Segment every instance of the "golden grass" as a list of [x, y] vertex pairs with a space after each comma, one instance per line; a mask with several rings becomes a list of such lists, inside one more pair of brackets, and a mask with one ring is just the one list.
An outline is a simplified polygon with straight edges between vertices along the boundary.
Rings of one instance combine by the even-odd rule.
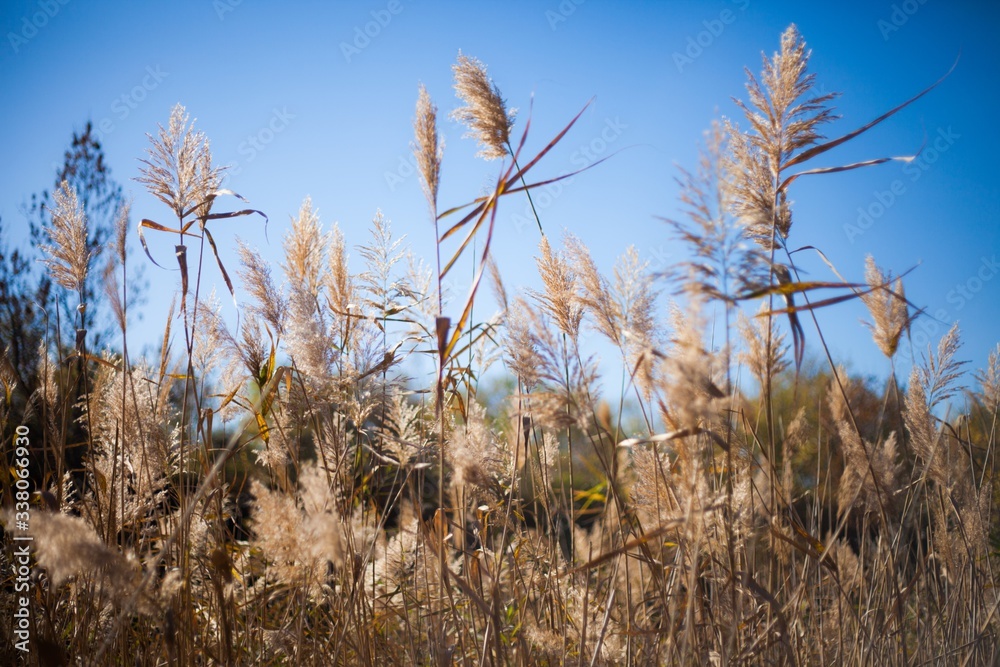
[[[488, 157], [507, 159], [493, 191], [459, 208], [437, 211], [442, 154], [435, 107], [422, 87], [417, 101], [414, 147], [439, 246], [434, 270], [409, 256], [380, 212], [358, 249], [365, 270], [349, 271], [347, 238], [336, 226], [327, 232], [308, 198], [284, 235], [283, 285], [256, 251], [237, 240], [244, 293], [239, 331], [228, 331], [201, 272], [212, 221], [256, 211], [213, 212], [220, 172], [181, 106], [153, 142], [140, 179], [178, 218], [171, 226], [144, 219], [139, 230], [178, 234], [181, 332], [166, 329], [159, 360], [131, 360], [126, 351], [95, 356], [48, 346], [55, 359], [24, 414], [13, 414], [15, 384], [6, 377], [0, 425], [5, 435], [30, 422], [40, 468], [30, 520], [38, 575], [30, 582], [35, 656], [52, 663], [169, 665], [402, 664], [549, 665], [746, 664], [839, 665], [993, 664], [1000, 656], [994, 515], [1000, 347], [967, 393], [959, 419], [942, 412], [960, 394], [959, 334], [955, 328], [915, 368], [905, 390], [891, 373], [883, 391], [848, 376], [830, 357], [818, 326], [807, 340], [830, 361], [827, 369], [797, 371], [807, 336], [798, 315], [856, 297], [870, 307], [876, 344], [892, 360], [914, 319], [900, 280], [868, 260], [865, 284], [801, 282], [784, 242], [793, 231], [787, 189], [799, 175], [793, 168], [882, 122], [824, 143], [818, 129], [832, 120], [827, 95], [812, 97], [806, 45], [792, 26], [759, 80], [749, 77], [748, 132], [715, 125], [699, 169], [680, 176], [687, 219], [669, 224], [695, 260], [670, 273], [686, 301], [663, 316], [658, 284], [634, 249], [625, 250], [611, 277], [601, 274], [584, 243], [569, 234], [558, 249], [543, 235], [536, 259], [543, 289], [510, 296], [488, 251], [502, 197], [538, 186], [524, 179], [573, 123], [521, 168], [510, 113], [481, 63], [461, 55], [455, 68], [462, 112]], [[61, 287], [76, 292], [86, 265], [86, 224], [70, 191], [59, 191], [49, 267]], [[586, 335], [591, 330], [605, 336], [621, 353], [617, 408], [608, 404]], [[464, 299], [449, 300], [444, 279], [471, 246], [477, 249], [473, 287]], [[504, 312], [486, 321], [473, 318], [477, 287], [487, 268]], [[479, 382], [492, 363], [502, 364], [511, 380], [497, 401]], [[66, 450], [84, 447], [84, 468], [63, 471]], [[421, 355], [436, 362], [428, 377], [407, 377]], [[114, 245], [124, 284], [128, 259], [121, 233]], [[833, 285], [846, 295], [816, 302], [812, 290]], [[787, 315], [797, 364], [792, 366], [780, 315]], [[737, 305], [765, 299], [752, 320]], [[83, 424], [84, 442], [69, 442], [72, 421]], [[214, 253], [220, 276], [234, 295], [230, 273]], [[72, 354], [85, 379], [64, 371]], [[2, 597], [0, 611], [13, 614], [12, 596]], [[721, 304], [722, 323], [708, 319], [715, 303]], [[459, 243], [442, 266], [441, 246]], [[116, 316], [125, 334], [124, 304]]]

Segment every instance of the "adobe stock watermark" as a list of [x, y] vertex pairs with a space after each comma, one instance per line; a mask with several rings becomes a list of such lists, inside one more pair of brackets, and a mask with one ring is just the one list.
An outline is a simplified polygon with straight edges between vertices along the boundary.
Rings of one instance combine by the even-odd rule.
[[[603, 129], [591, 141], [578, 147], [570, 156], [571, 169], [564, 170], [558, 175], [563, 176], [569, 173], [587, 168], [602, 158], [612, 145], [616, 143], [629, 126], [621, 121], [618, 116], [613, 119], [606, 117]], [[573, 181], [573, 176], [530, 190], [536, 211], [542, 211], [550, 207]], [[517, 232], [521, 233], [525, 226], [536, 227], [537, 223], [530, 202], [526, 201], [523, 210], [515, 214], [510, 218]]]
[[120, 123], [128, 118], [131, 114], [148, 96], [152, 92], [157, 89], [164, 79], [168, 77], [169, 73], [162, 70], [160, 65], [145, 67], [145, 74], [138, 85], [117, 97], [110, 103], [110, 110], [115, 117], [106, 116], [95, 124], [99, 140], [104, 141], [116, 128], [116, 120]]
[[236, 7], [242, 4], [243, 0], [213, 0], [213, 7], [220, 21], [225, 21], [225, 14], [235, 11]]
[[643, 259], [647, 264], [647, 270], [654, 276], [661, 276], [666, 274], [670, 268], [675, 262], [675, 258], [666, 245], [644, 247], [642, 254]]
[[[858, 237], [864, 235], [909, 189], [908, 183], [901, 178], [892, 181], [888, 189], [874, 191], [870, 203], [857, 209], [857, 220], [853, 223], [844, 223], [843, 228], [849, 242], [853, 244]], [[942, 155], [948, 151], [961, 136], [949, 126], [947, 128], [939, 127], [933, 140], [918, 156], [904, 166], [902, 170], [910, 184], [916, 183], [922, 176]]]
[[738, 11], [728, 8], [721, 10], [716, 17], [702, 21], [703, 30], [687, 37], [687, 42], [683, 51], [673, 51], [672, 59], [679, 73], [683, 73], [685, 68], [695, 62], [706, 50], [710, 48], [725, 31], [728, 26], [735, 23], [741, 13], [746, 11], [750, 4], [750, 0], [730, 0]]
[[23, 424], [15, 428], [13, 472], [12, 486], [14, 493], [14, 525], [6, 527], [14, 542], [12, 567], [14, 576], [13, 592], [18, 596], [14, 599], [13, 628], [15, 650], [28, 653], [30, 640], [30, 550], [29, 543], [34, 539], [29, 533], [30, 523], [29, 502], [31, 484], [29, 478], [30, 451], [29, 428]]
[[36, 6], [38, 10], [25, 15], [21, 19], [20, 29], [16, 32], [10, 30], [7, 34], [8, 41], [15, 54], [19, 53], [20, 49], [30, 41], [43, 29], [48, 25], [49, 21], [59, 14], [62, 7], [68, 4], [71, 0], [39, 0]]
[[372, 20], [368, 21], [362, 26], [354, 26], [353, 38], [350, 42], [340, 41], [339, 48], [347, 63], [351, 62], [352, 58], [358, 55], [372, 43], [392, 21], [393, 17], [399, 15], [404, 8], [400, 0], [389, 0], [384, 9], [374, 10], [370, 12]]
[[[987, 286], [1000, 272], [1000, 262], [997, 255], [981, 256], [979, 264], [965, 280], [955, 283], [947, 293], [945, 299], [949, 307], [936, 308], [932, 313], [928, 308], [927, 313], [930, 317], [918, 317], [911, 326], [912, 348], [918, 351], [924, 350], [934, 337], [942, 335], [951, 325], [961, 311], [967, 307]], [[899, 352], [905, 359], [910, 360], [910, 346], [901, 346]]]
[[891, 11], [888, 18], [879, 19], [876, 24], [884, 41], [888, 41], [893, 34], [901, 29], [909, 20], [914, 15], [918, 12], [921, 6], [925, 4], [928, 0], [904, 0], [904, 2], [891, 4]]
[[247, 135], [246, 139], [238, 145], [237, 151], [240, 156], [245, 156], [244, 160], [235, 162], [225, 171], [226, 178], [240, 174], [244, 166], [250, 163], [274, 141], [277, 136], [285, 131], [296, 116], [288, 111], [286, 106], [279, 109], [275, 107], [269, 120], [254, 133]]
[[578, 7], [586, 2], [586, 0], [562, 0], [555, 10], [550, 9], [545, 11], [544, 17], [548, 23], [551, 30], [554, 31], [558, 28], [559, 24], [566, 21], [574, 14]]
[[[393, 170], [385, 170], [383, 174], [384, 180], [391, 193], [395, 191], [398, 187], [417, 172], [418, 167], [416, 157], [411, 149], [407, 154], [399, 156], [396, 161], [396, 168]], [[441, 134], [438, 139], [443, 145], [447, 145], [447, 135]]]

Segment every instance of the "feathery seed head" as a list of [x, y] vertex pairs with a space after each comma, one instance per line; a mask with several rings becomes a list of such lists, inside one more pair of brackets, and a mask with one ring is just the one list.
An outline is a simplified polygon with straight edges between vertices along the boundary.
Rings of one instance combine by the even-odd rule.
[[785, 359], [788, 347], [785, 343], [785, 334], [778, 331], [777, 320], [772, 317], [760, 316], [768, 312], [768, 304], [765, 298], [758, 311], [758, 316], [751, 320], [741, 311], [738, 316], [737, 325], [747, 349], [739, 354], [739, 359], [748, 366], [751, 372], [761, 385], [765, 386], [767, 378], [776, 376], [788, 367], [788, 363]]
[[182, 105], [177, 104], [172, 110], [167, 129], [160, 126], [157, 137], [147, 134], [151, 144], [147, 151], [149, 159], [142, 159], [141, 176], [135, 180], [146, 185], [148, 191], [172, 209], [180, 220], [194, 212], [201, 216], [207, 214], [211, 206], [208, 196], [217, 191], [221, 183], [222, 168], [212, 167], [209, 143], [203, 132], [194, 130], [194, 122], [188, 125], [189, 116]]
[[747, 90], [755, 112], [740, 103], [748, 118], [761, 135], [754, 142], [765, 150], [772, 172], [777, 174], [794, 151], [813, 144], [823, 136], [818, 132], [819, 125], [834, 120], [833, 109], [827, 105], [837, 94], [822, 94], [816, 97], [806, 98], [815, 84], [815, 75], [807, 73], [809, 60], [811, 56], [796, 26], [792, 23], [781, 36], [781, 50], [769, 59], [763, 56], [762, 82], [760, 83], [748, 72]]
[[577, 297], [578, 283], [576, 274], [568, 258], [562, 253], [553, 253], [547, 237], [543, 236], [539, 245], [541, 256], [535, 259], [544, 285], [544, 292], [530, 292], [541, 307], [555, 322], [560, 331], [574, 339], [578, 336], [580, 323], [583, 313], [581, 303]]
[[586, 245], [578, 238], [569, 234], [564, 241], [569, 262], [576, 267], [576, 271], [581, 288], [578, 292], [578, 297], [582, 309], [591, 313], [598, 331], [618, 346], [623, 344], [623, 314], [612, 293], [606, 278], [601, 275]]
[[443, 152], [443, 141], [439, 139], [436, 122], [437, 108], [433, 103], [425, 87], [421, 84], [417, 104], [414, 122], [415, 142], [413, 146], [413, 150], [422, 180], [422, 186], [432, 212], [436, 216], [440, 169]]
[[222, 318], [221, 307], [214, 286], [208, 296], [198, 301], [198, 318], [195, 324], [195, 342], [192, 352], [192, 363], [194, 368], [203, 377], [209, 376], [223, 359], [233, 343], [232, 339]]
[[989, 355], [987, 367], [976, 374], [976, 379], [980, 382], [982, 397], [987, 407], [995, 411], [1000, 403], [1000, 343]]
[[866, 257], [866, 272], [865, 279], [871, 291], [860, 296], [875, 322], [866, 324], [872, 331], [874, 340], [880, 349], [888, 358], [892, 358], [897, 350], [900, 338], [911, 322], [909, 315], [901, 278], [897, 277], [894, 282], [891, 273], [885, 273], [876, 265], [872, 255]]
[[529, 392], [539, 382], [539, 370], [541, 366], [536, 340], [532, 333], [531, 321], [534, 315], [529, 305], [518, 296], [511, 304], [508, 310], [507, 324], [504, 339], [505, 354], [508, 366]]
[[734, 175], [732, 210], [744, 221], [751, 235], [765, 250], [770, 251], [788, 236], [792, 222], [790, 208], [784, 187], [779, 189], [779, 181], [793, 153], [817, 142], [822, 136], [818, 130], [819, 126], [836, 118], [828, 104], [836, 95], [826, 94], [810, 97], [816, 78], [807, 72], [810, 55], [794, 23], [782, 35], [780, 52], [774, 54], [770, 60], [765, 57], [760, 82], [747, 70], [749, 103], [736, 100], [753, 129], [753, 133], [740, 133], [734, 125], [729, 126], [731, 138], [731, 171]]
[[896, 433], [892, 432], [882, 442], [874, 443], [862, 440], [855, 428], [845, 420], [839, 420], [838, 429], [845, 465], [838, 487], [838, 511], [842, 516], [855, 507], [871, 513], [875, 518], [880, 516], [878, 511], [880, 494], [884, 494], [891, 500], [895, 494], [900, 466], [896, 461], [897, 457]]
[[300, 290], [314, 297], [318, 294], [324, 259], [323, 250], [329, 240], [322, 232], [318, 212], [314, 210], [311, 198], [307, 197], [302, 203], [298, 216], [292, 219], [292, 229], [285, 235], [283, 243], [285, 255], [284, 271], [293, 291]]
[[[766, 256], [753, 242], [755, 235], [747, 226], [747, 220], [734, 215], [734, 182], [737, 176], [730, 171], [736, 168], [731, 152], [744, 137], [738, 136], [731, 141], [729, 133], [739, 133], [731, 126], [714, 120], [705, 134], [705, 146], [700, 152], [698, 167], [693, 173], [681, 168], [677, 180], [686, 220], [664, 219], [679, 240], [688, 247], [692, 258], [663, 272], [666, 276], [679, 282], [680, 288], [694, 299], [717, 299], [731, 304], [737, 292], [755, 290], [767, 282]], [[759, 227], [762, 231], [768, 226], [762, 223]]]
[[653, 342], [657, 322], [654, 314], [658, 292], [653, 286], [652, 276], [648, 270], [648, 261], [642, 260], [635, 246], [629, 246], [614, 266], [614, 290], [621, 307], [621, 316], [624, 329], [626, 347], [630, 348], [641, 347]]
[[485, 65], [478, 60], [459, 53], [457, 62], [453, 67], [456, 94], [466, 105], [453, 111], [451, 116], [469, 127], [470, 132], [466, 136], [477, 139], [482, 147], [478, 155], [487, 160], [502, 158], [508, 154], [511, 130], [514, 122], [515, 110], [508, 110], [498, 88], [488, 76]]
[[252, 296], [256, 303], [252, 305], [253, 311], [259, 314], [270, 327], [272, 332], [277, 335], [282, 334], [284, 329], [284, 320], [287, 304], [284, 296], [274, 283], [269, 265], [258, 252], [248, 247], [241, 239], [237, 238], [237, 249], [241, 262], [239, 273], [246, 289]]
[[[59, 585], [76, 575], [88, 572], [102, 574], [102, 583], [106, 583], [113, 593], [123, 594], [132, 591], [139, 574], [136, 562], [128, 558], [118, 551], [107, 546], [91, 525], [81, 518], [59, 513], [30, 511], [30, 525], [35, 554], [38, 564], [46, 569], [54, 587]], [[14, 513], [6, 509], [0, 517], [10, 530]]]
[[67, 181], [63, 181], [54, 194], [55, 208], [52, 212], [52, 224], [47, 230], [51, 244], [41, 247], [46, 257], [43, 261], [48, 267], [51, 277], [56, 283], [70, 291], [82, 292], [92, 254], [88, 247], [88, 237], [86, 216], [74, 189]]
[[904, 420], [913, 452], [922, 459], [926, 465], [928, 477], [936, 482], [946, 484], [948, 477], [948, 466], [941, 450], [941, 434], [934, 422], [920, 369], [915, 366], [911, 373], [905, 399]]
[[683, 312], [675, 305], [672, 312], [672, 323], [674, 332], [671, 349], [663, 363], [663, 372], [666, 379], [666, 394], [667, 404], [672, 413], [673, 428], [692, 428], [717, 419], [720, 413], [721, 401], [725, 396], [714, 380], [718, 374], [718, 361], [713, 353], [706, 349], [703, 342], [704, 316], [695, 303], [694, 310]]
[[131, 201], [125, 201], [117, 210], [114, 225], [114, 250], [119, 262], [124, 264], [126, 260], [126, 244], [127, 230], [131, 209]]
[[348, 264], [348, 255], [344, 236], [338, 225], [335, 224], [326, 247], [327, 256], [328, 272], [326, 276], [325, 285], [331, 309], [340, 317], [344, 317], [355, 304], [356, 288]]
[[955, 355], [961, 346], [960, 332], [956, 321], [938, 344], [936, 354], [931, 350], [929, 345], [922, 361], [914, 366], [914, 377], [919, 381], [926, 396], [929, 409], [933, 410], [935, 406], [951, 397], [956, 391], [955, 383], [963, 372], [962, 367], [968, 362], [955, 359]]

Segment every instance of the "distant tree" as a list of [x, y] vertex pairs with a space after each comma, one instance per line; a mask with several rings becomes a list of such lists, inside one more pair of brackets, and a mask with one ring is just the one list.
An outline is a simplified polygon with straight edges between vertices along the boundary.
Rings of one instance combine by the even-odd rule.
[[4, 353], [6, 369], [21, 390], [17, 394], [31, 393], [37, 386], [39, 349], [45, 339], [46, 314], [45, 306], [51, 299], [51, 282], [46, 275], [33, 276], [33, 263], [21, 250], [10, 248], [4, 241], [4, 224], [0, 219], [0, 352]]
[[[95, 134], [91, 123], [87, 122], [82, 132], [75, 132], [56, 175], [53, 189], [34, 194], [23, 208], [30, 234], [28, 248], [13, 247], [5, 233], [10, 229], [0, 220], [0, 378], [6, 402], [0, 421], [4, 443], [18, 423], [29, 426], [32, 433], [48, 435], [54, 424], [51, 413], [45, 421], [39, 413], [39, 390], [43, 377], [43, 365], [48, 354], [65, 361], [76, 344], [75, 330], [81, 325], [76, 298], [68, 299], [66, 291], [56, 286], [39, 260], [43, 258], [42, 245], [49, 245], [48, 230], [52, 224], [53, 192], [66, 180], [74, 189], [88, 221], [88, 248], [93, 256], [84, 287], [84, 302], [88, 305], [82, 313], [82, 328], [87, 330], [86, 344], [89, 351], [101, 350], [114, 342], [115, 322], [103, 290], [104, 268], [114, 260], [115, 253], [105, 251], [104, 247], [113, 236], [115, 219], [125, 202], [122, 188], [112, 177], [102, 147]], [[57, 398], [63, 415], [60, 441], [78, 443], [87, 440], [79, 423], [78, 399], [87, 391], [87, 364], [79, 362], [65, 366]], [[33, 459], [48, 484], [52, 479], [46, 471], [77, 471], [84, 455], [83, 448], [73, 446], [52, 460]], [[134, 304], [141, 299], [145, 286], [141, 279], [128, 285], [129, 301]]]

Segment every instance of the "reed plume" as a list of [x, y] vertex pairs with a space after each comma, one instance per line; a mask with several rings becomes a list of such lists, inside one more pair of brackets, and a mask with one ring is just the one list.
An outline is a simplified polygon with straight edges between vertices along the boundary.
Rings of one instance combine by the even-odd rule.
[[209, 196], [217, 191], [221, 183], [223, 169], [212, 165], [212, 159], [208, 138], [200, 131], [195, 131], [193, 121], [189, 124], [189, 115], [181, 104], [173, 106], [167, 128], [160, 126], [157, 136], [147, 135], [151, 145], [147, 150], [148, 159], [141, 159], [140, 176], [135, 181], [145, 184], [148, 191], [173, 210], [178, 219], [182, 220], [193, 212], [205, 214], [210, 206]]
[[741, 133], [733, 124], [727, 128], [731, 139], [731, 165], [728, 170], [734, 175], [732, 195], [733, 210], [745, 223], [751, 236], [768, 252], [785, 241], [791, 229], [792, 216], [782, 178], [795, 153], [812, 145], [822, 138], [818, 128], [836, 118], [828, 104], [836, 94], [811, 95], [815, 82], [815, 75], [807, 73], [810, 54], [794, 23], [782, 33], [780, 51], [770, 59], [763, 57], [763, 68], [760, 81], [747, 69], [749, 104], [736, 100], [753, 129], [753, 133]]
[[876, 265], [873, 257], [869, 254], [866, 260], [866, 270], [865, 279], [870, 291], [860, 296], [873, 318], [873, 323], [865, 323], [872, 332], [874, 341], [885, 356], [891, 359], [896, 353], [902, 334], [907, 330], [912, 319], [909, 314], [901, 277], [893, 278], [892, 273], [885, 273]]
[[1000, 404], [1000, 343], [988, 355], [987, 366], [976, 373], [976, 379], [980, 384], [982, 396], [988, 409], [996, 410]]
[[681, 282], [682, 288], [690, 294], [712, 299], [719, 299], [731, 305], [738, 291], [756, 288], [766, 281], [766, 258], [748, 242], [750, 235], [742, 218], [733, 216], [733, 182], [736, 177], [731, 171], [736, 165], [729, 157], [731, 144], [726, 125], [714, 120], [705, 134], [704, 146], [699, 152], [698, 168], [693, 172], [682, 168], [676, 180], [680, 188], [680, 200], [683, 205], [686, 220], [664, 219], [679, 240], [685, 245], [692, 256], [691, 260], [678, 262], [667, 276]]
[[329, 239], [323, 234], [318, 212], [314, 208], [310, 197], [303, 199], [298, 215], [291, 219], [291, 227], [284, 237], [283, 244], [285, 261], [282, 267], [293, 291], [300, 290], [315, 298], [319, 295], [321, 281], [320, 275], [324, 266], [323, 251]]
[[952, 397], [957, 391], [956, 382], [963, 373], [963, 366], [968, 362], [954, 358], [961, 345], [960, 331], [956, 322], [939, 341], [936, 352], [932, 351], [929, 346], [920, 363], [914, 365], [915, 378], [920, 384], [930, 409]]
[[415, 140], [413, 151], [421, 178], [421, 183], [433, 216], [436, 217], [440, 171], [444, 145], [438, 135], [437, 126], [437, 107], [433, 103], [425, 87], [420, 85], [414, 121], [414, 132]]
[[543, 236], [539, 244], [540, 255], [535, 261], [545, 289], [540, 292], [532, 290], [530, 294], [548, 316], [552, 318], [559, 330], [573, 340], [577, 338], [583, 313], [582, 304], [578, 297], [579, 284], [576, 272], [573, 268], [571, 259], [563, 253], [554, 253], [547, 238]]
[[82, 296], [89, 267], [93, 254], [88, 245], [88, 234], [86, 217], [75, 190], [67, 181], [63, 181], [54, 194], [55, 208], [51, 211], [52, 223], [47, 232], [50, 242], [42, 246], [44, 261], [53, 280], [66, 289]]
[[456, 63], [453, 67], [456, 94], [466, 104], [452, 112], [451, 116], [469, 128], [468, 137], [476, 139], [482, 148], [477, 155], [487, 160], [502, 158], [509, 154], [511, 141], [510, 136], [516, 113], [514, 109], [508, 109], [499, 89], [488, 76], [485, 65], [477, 59], [459, 53]]
[[274, 282], [269, 265], [258, 252], [245, 244], [241, 239], [237, 239], [237, 252], [241, 262], [239, 273], [245, 288], [255, 300], [250, 309], [268, 323], [271, 334], [279, 337], [284, 332], [284, 323], [287, 307], [287, 299]]
[[[779, 332], [772, 302], [739, 320], [743, 364], [730, 364], [729, 317], [747, 300], [812, 296], [814, 289], [844, 288], [844, 295], [798, 305], [800, 313], [861, 297], [879, 350], [893, 359], [912, 319], [900, 280], [867, 260], [865, 285], [800, 282], [785, 241], [793, 224], [786, 187], [799, 177], [855, 167], [794, 168], [872, 126], [820, 145], [820, 128], [833, 116], [806, 69], [809, 55], [793, 25], [742, 106], [751, 131], [731, 136], [714, 123], [696, 169], [680, 173], [682, 220], [670, 229], [691, 252], [676, 268], [687, 302], [662, 323], [658, 285], [639, 249], [628, 247], [610, 272], [599, 270], [600, 256], [571, 234], [559, 248], [543, 236], [535, 252], [540, 288], [503, 285], [490, 242], [507, 232], [496, 209], [505, 194], [532, 188], [523, 178], [576, 122], [521, 168], [513, 158], [486, 195], [437, 215], [443, 152], [435, 107], [423, 86], [417, 99], [412, 151], [435, 225], [435, 246], [458, 246], [445, 266], [429, 267], [412, 255], [379, 211], [359, 241], [352, 227], [325, 229], [307, 197], [283, 238], [282, 277], [242, 240], [235, 244], [246, 302], [236, 305], [241, 329], [231, 334], [191, 252], [191, 293], [183, 235], [197, 236], [220, 259], [208, 222], [252, 214], [250, 209], [207, 215], [220, 183], [206, 140], [179, 105], [151, 144], [140, 180], [181, 218], [177, 226], [142, 220], [142, 229], [178, 232], [185, 349], [175, 355], [171, 304], [157, 363], [107, 350], [60, 361], [61, 343], [29, 341], [41, 368], [35, 386], [24, 387], [9, 350], [0, 352], [0, 429], [6, 449], [28, 450], [28, 482], [1, 474], [4, 534], [29, 533], [37, 560], [12, 570], [26, 578], [39, 663], [68, 664], [43, 655], [52, 646], [95, 664], [624, 664], [995, 664], [1000, 651], [994, 520], [997, 404], [1000, 399], [1000, 347], [994, 351], [957, 419], [950, 416], [963, 371], [956, 327], [915, 367], [900, 408], [894, 379], [881, 397], [871, 381], [834, 366], [790, 375], [786, 336], [801, 350], [801, 326]], [[486, 157], [511, 157], [511, 114], [482, 64], [461, 54], [455, 67], [460, 111]], [[56, 194], [47, 262], [59, 285], [81, 291], [89, 258], [80, 200], [64, 183]], [[122, 271], [107, 271], [109, 298], [118, 299], [124, 273], [126, 209], [121, 210], [110, 247]], [[474, 252], [471, 292], [453, 318], [443, 316], [446, 290], [464, 291], [457, 267]], [[484, 319], [475, 291], [488, 271], [502, 314]], [[0, 595], [0, 613], [12, 614], [16, 598]], [[486, 371], [499, 353], [509, 376]], [[0, 564], [13, 584], [10, 554], [0, 550]], [[125, 301], [112, 314], [124, 330]], [[437, 234], [437, 221], [460, 217]], [[352, 272], [350, 247], [363, 262]]]
[[740, 311], [737, 320], [737, 325], [745, 345], [745, 350], [739, 353], [738, 358], [747, 365], [753, 376], [763, 388], [768, 377], [775, 377], [787, 368], [790, 363], [785, 359], [788, 347], [785, 343], [785, 334], [779, 331], [773, 318], [766, 317], [768, 305], [765, 299], [761, 304], [757, 314], [752, 320]]

